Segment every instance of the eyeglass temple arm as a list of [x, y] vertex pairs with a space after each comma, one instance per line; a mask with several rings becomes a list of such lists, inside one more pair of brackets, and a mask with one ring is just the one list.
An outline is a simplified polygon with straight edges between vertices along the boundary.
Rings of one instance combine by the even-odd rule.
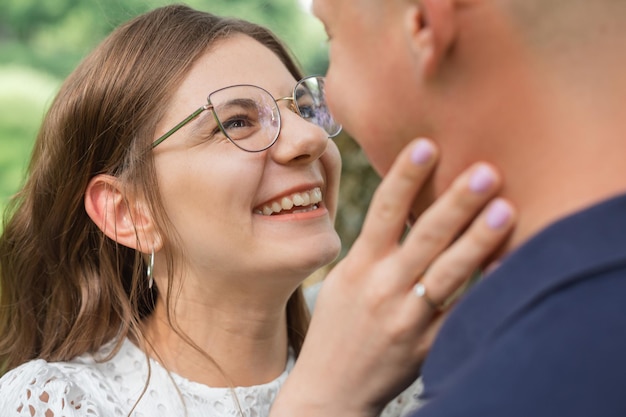
[[151, 148], [155, 148], [157, 146], [176, 132], [191, 121], [200, 115], [204, 111], [209, 109], [213, 106], [206, 104], [199, 108], [182, 121], [175, 126], [163, 135], [157, 139], [151, 144]]

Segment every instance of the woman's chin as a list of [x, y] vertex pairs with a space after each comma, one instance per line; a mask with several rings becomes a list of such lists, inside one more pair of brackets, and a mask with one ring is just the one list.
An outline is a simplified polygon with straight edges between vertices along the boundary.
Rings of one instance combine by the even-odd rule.
[[323, 246], [315, 247], [316, 251], [310, 251], [304, 255], [298, 256], [295, 254], [286, 257], [285, 259], [291, 259], [293, 267], [291, 268], [284, 264], [285, 269], [291, 269], [294, 275], [304, 276], [308, 276], [327, 266], [337, 259], [341, 249], [341, 243], [338, 237], [336, 241], [325, 243]]

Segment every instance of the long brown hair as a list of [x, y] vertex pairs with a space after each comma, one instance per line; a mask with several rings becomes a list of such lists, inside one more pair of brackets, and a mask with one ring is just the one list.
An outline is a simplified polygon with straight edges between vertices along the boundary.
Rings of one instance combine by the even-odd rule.
[[[160, 227], [167, 232], [168, 222], [159, 200], [152, 156], [144, 151], [155, 135], [155, 128], [174, 91], [194, 62], [215, 42], [240, 33], [252, 37], [270, 49], [279, 57], [296, 79], [302, 77], [298, 67], [284, 45], [267, 29], [245, 21], [224, 18], [179, 5], [156, 9], [119, 27], [98, 46], [65, 81], [44, 120], [37, 138], [24, 187], [13, 199], [5, 215], [4, 231], [0, 239], [0, 374], [34, 358], [40, 358], [50, 361], [64, 361], [86, 352], [94, 352], [111, 339], [130, 336], [141, 340], [141, 319], [151, 313], [154, 307], [155, 292], [148, 288], [142, 254], [108, 239], [86, 214], [83, 199], [88, 182], [97, 174], [106, 173], [117, 177], [134, 187], [145, 196]], [[308, 324], [308, 312], [300, 288], [289, 299], [287, 309], [289, 342], [296, 352], [300, 350]], [[172, 245], [166, 245], [168, 269], [172, 270]], [[167, 301], [169, 306], [171, 295], [168, 290]]]

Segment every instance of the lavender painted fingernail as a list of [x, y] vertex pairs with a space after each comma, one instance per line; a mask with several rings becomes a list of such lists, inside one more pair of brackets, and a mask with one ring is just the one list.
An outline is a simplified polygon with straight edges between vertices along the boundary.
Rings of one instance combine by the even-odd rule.
[[500, 199], [493, 202], [490, 206], [487, 212], [486, 217], [486, 222], [488, 226], [492, 229], [498, 229], [506, 225], [510, 221], [512, 214], [511, 207], [507, 203]]
[[480, 193], [488, 190], [492, 186], [495, 181], [495, 174], [492, 168], [486, 165], [481, 165], [474, 171], [470, 179], [469, 188], [474, 192]]
[[414, 147], [411, 154], [411, 161], [416, 165], [424, 165], [428, 163], [434, 154], [434, 150], [432, 145], [426, 140], [420, 140]]

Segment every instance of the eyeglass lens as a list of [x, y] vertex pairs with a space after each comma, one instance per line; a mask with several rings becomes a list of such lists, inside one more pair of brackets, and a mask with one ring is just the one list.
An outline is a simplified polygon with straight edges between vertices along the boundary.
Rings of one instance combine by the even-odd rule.
[[310, 77], [302, 80], [298, 83], [295, 89], [294, 95], [295, 102], [299, 112], [302, 117], [319, 126], [325, 130], [329, 137], [335, 137], [341, 130], [341, 126], [335, 121], [331, 115], [326, 102], [325, 88], [324, 79], [320, 77]]
[[212, 93], [208, 98], [213, 107], [214, 113], [222, 130], [234, 144], [243, 149], [253, 151], [263, 150], [271, 145], [276, 139], [280, 125], [280, 117], [275, 101], [266, 91], [258, 87], [243, 85], [225, 88]]
[[[214, 92], [209, 96], [209, 101], [213, 107], [214, 114], [222, 130], [235, 145], [247, 151], [262, 151], [271, 146], [277, 139], [280, 129], [280, 114], [275, 99], [266, 91], [262, 88], [250, 85], [239, 85], [225, 88]], [[318, 77], [309, 77], [298, 83], [294, 91], [294, 100], [296, 108], [303, 118], [323, 128], [330, 138], [336, 136], [342, 128], [336, 123], [330, 114], [325, 99], [323, 79]]]

